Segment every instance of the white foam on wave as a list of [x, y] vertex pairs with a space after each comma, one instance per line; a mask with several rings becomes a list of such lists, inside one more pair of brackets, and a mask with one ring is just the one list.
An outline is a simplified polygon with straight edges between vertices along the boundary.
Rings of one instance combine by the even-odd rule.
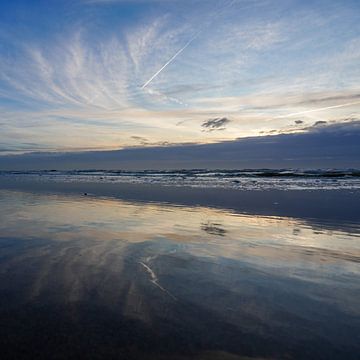
[[349, 170], [294, 170], [290, 169], [271, 170], [267, 169], [253, 170], [213, 170], [193, 169], [195, 170], [141, 171], [101, 170], [46, 171], [16, 172], [1, 172], [0, 176], [9, 176], [19, 178], [28, 177], [36, 181], [77, 182], [120, 183], [143, 184], [154, 184], [166, 186], [182, 186], [202, 188], [223, 188], [245, 190], [332, 190], [340, 189], [355, 190], [360, 189], [360, 171], [351, 169]]

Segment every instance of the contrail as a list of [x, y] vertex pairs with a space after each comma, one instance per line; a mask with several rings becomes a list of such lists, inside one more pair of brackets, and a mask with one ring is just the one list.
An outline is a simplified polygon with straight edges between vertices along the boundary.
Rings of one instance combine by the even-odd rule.
[[[204, 29], [203, 28], [197, 32], [183, 47], [158, 70], [149, 80], [144, 83], [141, 87], [143, 89], [153, 81], [171, 62], [175, 60], [177, 56], [181, 54], [199, 35]], [[226, 9], [232, 6], [236, 1], [237, 0], [232, 0], [224, 7], [222, 13]], [[217, 17], [219, 16], [219, 12], [216, 13]]]
[[272, 119], [289, 117], [306, 114], [315, 112], [325, 110], [331, 109], [344, 107], [354, 105], [360, 104], [360, 101], [356, 101], [358, 102], [353, 102], [337, 105], [330, 106], [322, 108], [313, 109], [299, 112], [282, 115], [274, 117]]
[[196, 38], [200, 33], [201, 32], [198, 32], [171, 58], [151, 77], [148, 81], [143, 84], [141, 88], [143, 89], [148, 85], [150, 84], [152, 80], [158, 76], [171, 62], [175, 60], [175, 58], [183, 52]]

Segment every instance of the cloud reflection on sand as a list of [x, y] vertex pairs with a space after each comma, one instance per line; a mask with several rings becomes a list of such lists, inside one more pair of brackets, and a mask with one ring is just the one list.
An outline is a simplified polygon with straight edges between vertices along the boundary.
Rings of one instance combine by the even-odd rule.
[[0, 230], [1, 259], [0, 264], [0, 317], [10, 333], [22, 326], [24, 339], [30, 339], [38, 321], [45, 322], [46, 331], [60, 331], [49, 318], [58, 317], [69, 338], [73, 339], [75, 328], [85, 332], [100, 354], [116, 352], [121, 348], [131, 358], [136, 350], [153, 358], [183, 356], [215, 359], [222, 352], [239, 356], [282, 358], [286, 354], [301, 359], [320, 349], [325, 358], [335, 351], [350, 358], [358, 346], [350, 335], [360, 328], [360, 307], [356, 300], [360, 253], [359, 239], [355, 231], [329, 230], [299, 219], [234, 214], [220, 209], [175, 206], [147, 203], [133, 203], [103, 198], [35, 194], [20, 192], [0, 191]]

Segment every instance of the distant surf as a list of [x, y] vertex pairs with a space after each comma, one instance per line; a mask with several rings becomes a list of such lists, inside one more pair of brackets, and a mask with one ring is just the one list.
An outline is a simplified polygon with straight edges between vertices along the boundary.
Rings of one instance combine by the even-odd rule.
[[24, 177], [39, 181], [82, 182], [149, 184], [154, 184], [166, 186], [183, 186], [205, 188], [222, 188], [248, 190], [266, 190], [270, 189], [287, 190], [315, 190], [322, 189], [326, 190], [341, 189], [360, 189], [360, 169], [347, 169], [343, 170], [333, 169], [306, 170], [302, 169], [260, 169], [226, 170], [191, 169], [175, 170], [143, 170], [139, 171], [119, 170], [104, 170], [90, 169], [88, 170], [76, 170], [66, 171], [52, 170], [30, 171], [0, 171], [0, 176], [20, 179]]

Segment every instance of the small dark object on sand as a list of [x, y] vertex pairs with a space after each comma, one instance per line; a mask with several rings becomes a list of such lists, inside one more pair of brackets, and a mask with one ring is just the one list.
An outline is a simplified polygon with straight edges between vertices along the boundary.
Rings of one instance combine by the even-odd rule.
[[82, 195], [87, 196], [88, 194], [86, 192]]

